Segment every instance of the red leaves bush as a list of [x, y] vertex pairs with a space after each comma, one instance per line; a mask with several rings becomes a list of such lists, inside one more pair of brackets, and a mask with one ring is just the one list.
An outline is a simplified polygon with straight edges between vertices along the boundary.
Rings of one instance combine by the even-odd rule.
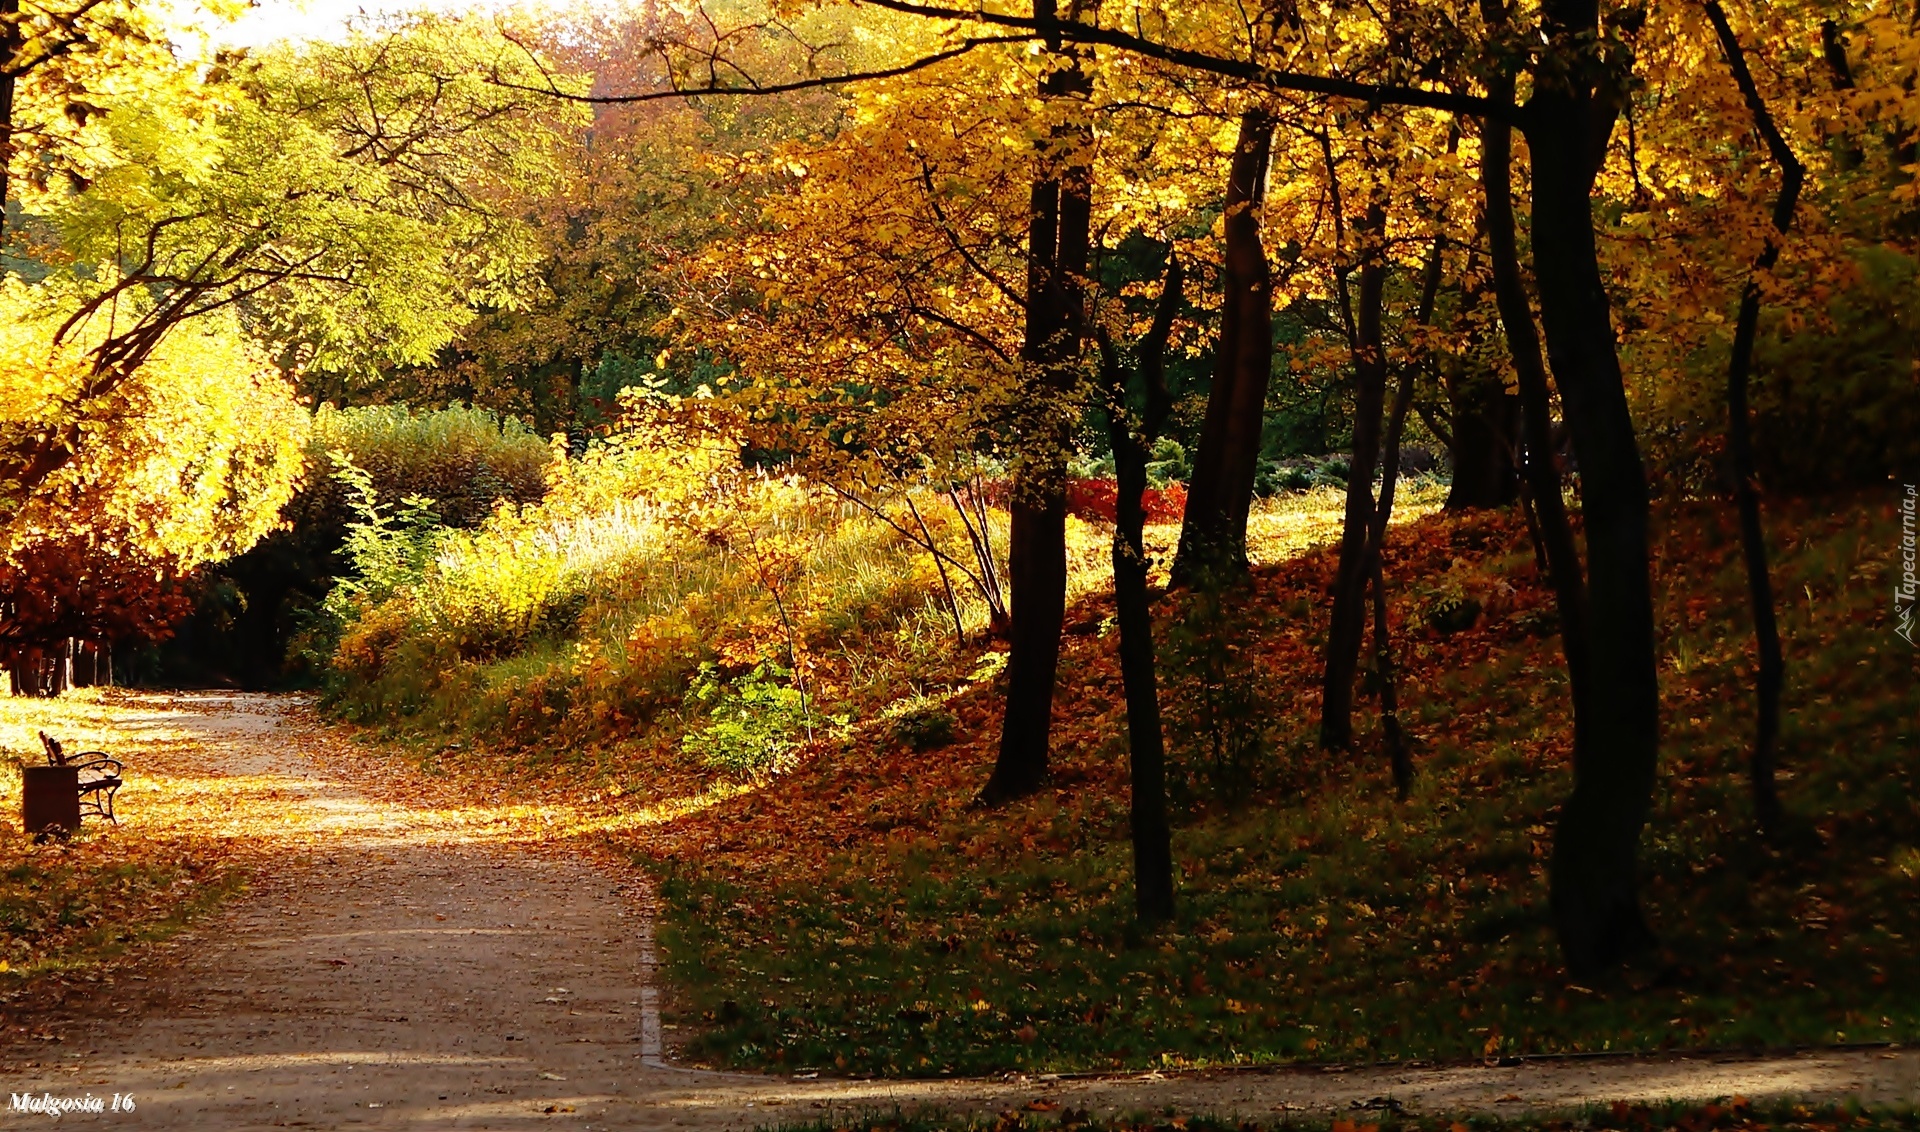
[[[1084, 520], [1111, 523], [1116, 522], [1118, 487], [1114, 479], [1077, 479], [1068, 481], [1067, 502], [1069, 513]], [[1184, 513], [1187, 491], [1184, 484], [1173, 483], [1163, 488], [1146, 488], [1142, 497], [1148, 523], [1178, 522]]]

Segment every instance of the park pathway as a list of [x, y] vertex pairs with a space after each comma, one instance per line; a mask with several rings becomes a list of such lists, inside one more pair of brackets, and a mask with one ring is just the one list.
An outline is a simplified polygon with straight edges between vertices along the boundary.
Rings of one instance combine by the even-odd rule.
[[[62, 1117], [59, 1123], [204, 1130], [271, 1128], [751, 1128], [924, 1103], [953, 1111], [999, 1111], [1038, 1102], [1103, 1111], [1164, 1107], [1262, 1119], [1285, 1109], [1344, 1109], [1388, 1096], [1416, 1111], [1476, 1109], [1507, 1113], [1621, 1099], [1856, 1095], [1871, 1101], [1920, 1101], [1920, 1052], [1865, 1050], [1762, 1059], [1716, 1058], [1538, 1062], [1506, 1067], [1325, 1070], [1100, 1079], [900, 1082], [778, 1078], [685, 1070], [663, 1058], [643, 883], [565, 838], [540, 836], [550, 819], [524, 807], [454, 806], [406, 796], [406, 771], [382, 770], [326, 729], [297, 696], [116, 696], [124, 727], [150, 738], [154, 764], [176, 779], [197, 773], [199, 802], [174, 820], [241, 846], [254, 882], [220, 911], [117, 968], [81, 1001], [5, 1018], [0, 1093], [65, 1096], [132, 1094], [134, 1112]], [[0, 1127], [46, 1126], [48, 1118], [9, 1113], [0, 1095]], [[132, 827], [142, 798], [136, 776], [123, 794]]]

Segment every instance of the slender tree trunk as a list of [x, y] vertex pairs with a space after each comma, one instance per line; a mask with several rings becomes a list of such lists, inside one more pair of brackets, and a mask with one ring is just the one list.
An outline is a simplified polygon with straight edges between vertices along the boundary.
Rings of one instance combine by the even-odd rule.
[[[1536, 553], [1554, 587], [1573, 710], [1576, 749], [1593, 712], [1589, 699], [1587, 619], [1584, 573], [1562, 494], [1562, 485], [1555, 460], [1549, 381], [1517, 254], [1511, 180], [1511, 130], [1503, 124], [1488, 123], [1483, 138], [1482, 172], [1491, 270], [1497, 306], [1517, 378], [1522, 410], [1523, 457], [1521, 462], [1532, 506], [1528, 516], [1535, 537]], [[1514, 88], [1511, 77], [1492, 83], [1491, 97], [1510, 100]]]
[[1378, 205], [1371, 207], [1363, 230], [1354, 343], [1355, 411], [1343, 530], [1323, 672], [1323, 691], [1320, 740], [1323, 748], [1342, 749], [1351, 743], [1352, 690], [1365, 629], [1369, 531], [1375, 508], [1372, 484], [1378, 461], [1386, 376], [1382, 320], [1386, 264], [1377, 244], [1386, 226], [1384, 210]]
[[[1747, 399], [1750, 368], [1761, 297], [1758, 276], [1772, 269], [1780, 251], [1779, 240], [1770, 237], [1756, 258], [1741, 297], [1728, 371], [1729, 450], [1733, 461], [1735, 499], [1739, 517], [1758, 656], [1755, 744], [1749, 764], [1756, 820], [1767, 835], [1777, 832], [1782, 814], [1775, 778], [1784, 659], [1777, 625], [1755, 469]], [[1750, 73], [1743, 50], [1717, 0], [1706, 0], [1705, 6], [1732, 71], [1755, 120], [1756, 127], [1783, 173], [1772, 216], [1774, 230], [1783, 237], [1790, 229], [1805, 170], [1778, 129]]]
[[[1065, 606], [1066, 466], [1071, 439], [1066, 402], [1081, 349], [1084, 317], [1082, 292], [1090, 238], [1090, 189], [1086, 130], [1071, 126], [1057, 135], [1040, 158], [1042, 172], [1033, 185], [1029, 235], [1026, 328], [1022, 351], [1025, 419], [1010, 505], [1009, 579], [1011, 594], [1007, 696], [998, 760], [979, 800], [991, 805], [1035, 791], [1048, 771], [1051, 714]], [[1053, 36], [1048, 48], [1066, 63], [1043, 79], [1043, 99], [1084, 98], [1090, 83], [1077, 61]], [[1053, 0], [1035, 0], [1035, 17], [1049, 23], [1056, 18]]]
[[[1404, 800], [1410, 793], [1413, 769], [1398, 713], [1396, 674], [1392, 654], [1383, 564], [1385, 538], [1391, 520], [1398, 479], [1401, 442], [1406, 418], [1416, 395], [1417, 371], [1410, 365], [1403, 370], [1393, 404], [1388, 413], [1382, 452], [1382, 487], [1368, 533], [1366, 554], [1368, 578], [1371, 584], [1375, 630], [1375, 672], [1379, 681], [1383, 734], [1398, 798]], [[1431, 325], [1440, 286], [1445, 239], [1436, 238], [1423, 273], [1422, 293], [1415, 320], [1422, 325]]]
[[1138, 918], [1148, 923], [1169, 919], [1173, 912], [1172, 863], [1166, 797], [1164, 740], [1157, 694], [1156, 662], [1148, 584], [1148, 563], [1143, 544], [1144, 510], [1142, 498], [1147, 484], [1146, 466], [1150, 449], [1164, 421], [1170, 402], [1164, 383], [1164, 352], [1180, 299], [1182, 277], [1178, 262], [1170, 256], [1166, 281], [1153, 325], [1138, 348], [1145, 403], [1137, 435], [1132, 427], [1126, 377], [1111, 341], [1101, 334], [1102, 372], [1108, 403], [1108, 425], [1115, 459], [1117, 490], [1113, 559], [1121, 667], [1127, 707], [1131, 801], [1131, 821]]
[[1599, 26], [1598, 0], [1546, 0], [1543, 11], [1547, 42], [1541, 78], [1525, 109], [1532, 173], [1533, 259], [1549, 361], [1558, 383], [1580, 469], [1588, 565], [1588, 673], [1596, 712], [1575, 745], [1575, 786], [1559, 817], [1550, 869], [1550, 902], [1563, 953], [1576, 978], [1603, 970], [1655, 942], [1638, 900], [1637, 849], [1652, 797], [1659, 742], [1658, 684], [1648, 545], [1649, 493], [1624, 387], [1594, 231], [1590, 197], [1617, 111], [1587, 48]]
[[1241, 118], [1225, 196], [1222, 324], [1214, 376], [1193, 469], [1173, 571], [1174, 584], [1190, 585], [1208, 575], [1237, 573], [1247, 568], [1246, 529], [1262, 438], [1265, 400], [1272, 367], [1272, 277], [1261, 234], [1261, 217], [1274, 128], [1274, 119], [1263, 111], [1247, 111]]
[[1452, 422], [1450, 453], [1453, 481], [1444, 507], [1450, 511], [1502, 507], [1514, 501], [1518, 478], [1513, 456], [1513, 440], [1518, 431], [1520, 409], [1517, 397], [1506, 390], [1498, 374], [1469, 369], [1456, 375], [1447, 388]]
[[965, 643], [965, 629], [955, 592], [949, 577], [946, 560], [928, 526], [909, 495], [906, 501], [936, 564], [943, 591], [952, 616], [956, 632], [956, 643]]
[[[1406, 416], [1415, 392], [1415, 374], [1410, 368], [1401, 377], [1401, 383], [1388, 418], [1383, 454], [1382, 488], [1369, 537], [1368, 556], [1373, 603], [1376, 675], [1379, 680], [1383, 733], [1398, 798], [1405, 800], [1410, 793], [1413, 769], [1398, 715], [1396, 676], [1393, 659], [1383, 570], [1384, 542], [1391, 517], [1397, 483], [1400, 442]], [[1437, 246], [1429, 272], [1429, 296], [1437, 284], [1440, 251]]]
[[10, 197], [11, 183], [10, 179], [11, 161], [14, 154], [14, 110], [18, 71], [14, 69], [22, 44], [20, 24], [19, 0], [0, 0], [0, 249], [4, 249], [8, 238], [6, 204]]

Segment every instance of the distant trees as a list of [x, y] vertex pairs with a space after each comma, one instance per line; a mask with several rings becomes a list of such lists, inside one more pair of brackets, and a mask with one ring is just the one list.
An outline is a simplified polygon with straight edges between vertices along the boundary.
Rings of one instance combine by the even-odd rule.
[[[486, 23], [421, 19], [392, 34], [219, 60], [204, 70], [176, 61], [133, 11], [103, 2], [65, 9], [0, 12], [0, 38], [12, 34], [13, 63], [4, 87], [15, 108], [4, 147], [22, 217], [16, 244], [31, 270], [0, 285], [0, 551], [12, 590], [0, 638], [27, 642], [115, 601], [104, 580], [132, 576], [100, 558], [122, 556], [164, 579], [249, 547], [276, 523], [302, 465], [306, 423], [286, 374], [362, 371], [375, 359], [426, 361], [484, 304], [511, 305], [528, 287], [536, 252], [509, 204], [514, 192], [556, 174], [555, 158], [570, 111], [489, 81], [531, 62]], [[39, 577], [69, 590], [53, 603], [23, 592]], [[158, 627], [158, 615], [114, 620], [126, 626]], [[36, 147], [17, 145], [30, 122]]]

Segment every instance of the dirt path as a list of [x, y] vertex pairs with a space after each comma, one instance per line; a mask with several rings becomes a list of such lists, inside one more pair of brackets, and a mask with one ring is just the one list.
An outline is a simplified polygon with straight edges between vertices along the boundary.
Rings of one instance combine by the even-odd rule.
[[[0, 1045], [0, 1092], [135, 1098], [135, 1112], [62, 1118], [180, 1129], [307, 1127], [521, 1128], [558, 1122], [572, 1128], [738, 1128], [895, 1105], [993, 1111], [1045, 1100], [1103, 1111], [1164, 1106], [1256, 1117], [1284, 1108], [1337, 1108], [1389, 1096], [1412, 1108], [1521, 1110], [1617, 1099], [1858, 1095], [1873, 1101], [1920, 1100], [1920, 1052], [1864, 1051], [1764, 1060], [1678, 1060], [1533, 1063], [1511, 1068], [1283, 1072], [1088, 1081], [920, 1082], [803, 1081], [683, 1070], [663, 1062], [640, 882], [539, 847], [543, 815], [478, 806], [447, 809], [381, 799], [354, 768], [364, 765], [292, 698], [256, 696], [126, 697], [135, 727], [190, 750], [206, 784], [192, 819], [202, 831], [246, 842], [256, 883], [221, 912], [102, 983], [90, 1002], [32, 1019], [43, 1039]], [[0, 1124], [22, 1127], [47, 1120], [7, 1112], [0, 1096]], [[124, 794], [132, 824], [141, 798], [136, 780]]]

